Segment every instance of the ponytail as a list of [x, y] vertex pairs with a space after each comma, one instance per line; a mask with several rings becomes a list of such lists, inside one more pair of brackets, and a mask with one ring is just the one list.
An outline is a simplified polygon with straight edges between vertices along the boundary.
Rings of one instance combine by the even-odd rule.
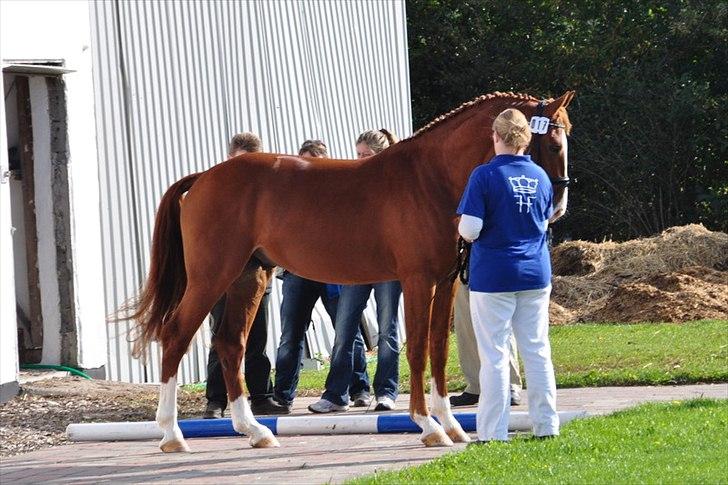
[[378, 130], [385, 136], [390, 146], [398, 142], [398, 138], [386, 129], [382, 128]]
[[356, 144], [365, 143], [374, 153], [378, 153], [398, 142], [397, 137], [387, 130], [383, 128], [379, 130], [370, 130], [363, 133], [358, 137]]

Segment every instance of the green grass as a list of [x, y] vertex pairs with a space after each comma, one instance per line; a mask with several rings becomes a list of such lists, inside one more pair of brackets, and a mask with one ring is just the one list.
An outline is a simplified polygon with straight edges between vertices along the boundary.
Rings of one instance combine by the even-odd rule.
[[573, 421], [564, 426], [559, 437], [552, 440], [538, 441], [524, 435], [514, 439], [509, 443], [493, 443], [446, 455], [427, 464], [394, 472], [381, 473], [348, 482], [356, 484], [391, 483], [563, 483], [571, 484], [694, 483], [728, 483], [728, 432], [728, 400], [693, 400], [681, 402], [647, 404], [608, 416]]
[[[660, 323], [646, 324], [584, 324], [554, 327], [550, 329], [553, 359], [558, 387], [579, 387], [680, 384], [703, 382], [728, 382], [728, 320], [705, 320], [679, 324]], [[447, 371], [449, 392], [464, 390], [465, 384], [458, 362], [455, 336], [451, 335]], [[317, 394], [322, 392], [328, 370], [326, 365], [321, 371], [302, 371], [299, 384], [299, 394]], [[400, 358], [400, 392], [409, 392], [409, 369], [403, 348]], [[376, 368], [376, 358], [372, 357], [369, 365], [370, 377]], [[429, 371], [426, 378], [429, 384]]]
[[[679, 324], [585, 324], [551, 327], [550, 337], [558, 387], [582, 387], [605, 386], [680, 384], [702, 382], [728, 382], [728, 320], [704, 320]], [[450, 341], [447, 371], [449, 392], [465, 389], [465, 382], [459, 367], [454, 333]], [[314, 391], [323, 390], [328, 367], [320, 371], [303, 371], [298, 389]], [[400, 392], [409, 392], [409, 367], [403, 350], [400, 357]], [[370, 375], [376, 368], [375, 358], [369, 365]], [[429, 371], [426, 378], [429, 383]]]
[[566, 387], [681, 384], [700, 382], [728, 382], [728, 320], [707, 320], [680, 324], [584, 325], [553, 327], [551, 331], [552, 350], [558, 387]]

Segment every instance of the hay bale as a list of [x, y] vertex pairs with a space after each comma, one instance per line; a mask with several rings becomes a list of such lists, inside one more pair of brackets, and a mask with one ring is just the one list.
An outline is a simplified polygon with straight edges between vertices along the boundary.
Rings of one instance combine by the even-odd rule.
[[552, 250], [552, 269], [553, 275], [560, 276], [580, 276], [594, 273], [601, 268], [603, 261], [603, 255], [597, 244], [583, 241], [571, 241], [560, 244]]
[[702, 319], [728, 319], [728, 284], [715, 283], [715, 281], [728, 279], [727, 275], [714, 275], [707, 267], [704, 271], [710, 275], [710, 281], [680, 272], [660, 274], [641, 279], [636, 282], [621, 285], [610, 295], [599, 301], [580, 315], [580, 321], [625, 322], [678, 322]]
[[700, 266], [713, 268], [724, 263], [728, 257], [728, 234], [710, 231], [701, 225], [691, 224], [691, 225], [669, 228], [659, 235], [651, 238], [638, 239], [621, 243], [604, 243], [604, 265], [595, 275], [607, 277], [617, 275], [639, 278], [675, 271], [692, 266]]
[[586, 307], [609, 294], [614, 290], [614, 286], [601, 280], [586, 277], [570, 276], [556, 276], [552, 278], [552, 290], [551, 299], [561, 306], [576, 312], [581, 308]]
[[581, 321], [672, 321], [683, 319], [724, 318], [728, 311], [723, 299], [711, 297], [717, 292], [728, 291], [728, 234], [710, 231], [701, 225], [690, 225], [670, 228], [657, 236], [618, 243], [611, 241], [596, 243], [573, 241], [561, 244], [552, 250], [553, 282], [552, 299]]

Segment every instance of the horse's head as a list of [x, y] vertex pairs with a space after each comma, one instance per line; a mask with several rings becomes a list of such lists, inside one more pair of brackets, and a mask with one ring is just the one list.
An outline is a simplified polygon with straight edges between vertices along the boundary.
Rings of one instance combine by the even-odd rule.
[[394, 145], [401, 151], [408, 150], [412, 143], [419, 143], [419, 149], [432, 162], [427, 166], [438, 167], [442, 179], [446, 181], [451, 203], [456, 204], [460, 197], [470, 175], [479, 164], [486, 162], [495, 155], [492, 139], [492, 123], [496, 116], [505, 108], [518, 108], [532, 123], [533, 136], [528, 151], [532, 159], [546, 171], [554, 186], [554, 214], [551, 220], [555, 221], [566, 212], [568, 193], [568, 156], [567, 137], [571, 127], [566, 108], [575, 94], [572, 90], [557, 99], [545, 103], [525, 94], [496, 92], [478, 97], [439, 117], [419, 130], [407, 141]]
[[532, 159], [546, 171], [552, 182], [554, 189], [554, 213], [551, 219], [551, 223], [558, 219], [566, 213], [568, 200], [568, 186], [570, 180], [568, 174], [568, 151], [567, 136], [570, 132], [571, 126], [566, 108], [574, 97], [575, 91], [569, 91], [560, 97], [550, 102], [533, 102], [528, 105], [533, 110], [525, 115], [531, 119], [532, 139], [528, 151]]

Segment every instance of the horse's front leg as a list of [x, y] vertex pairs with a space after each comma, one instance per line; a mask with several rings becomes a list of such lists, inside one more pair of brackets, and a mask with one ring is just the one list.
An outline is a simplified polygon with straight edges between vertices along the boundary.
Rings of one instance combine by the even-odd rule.
[[257, 448], [281, 446], [270, 429], [257, 422], [251, 410], [243, 388], [245, 343], [272, 272], [254, 264], [249, 264], [227, 292], [226, 310], [221, 327], [218, 331], [214, 341], [220, 358], [230, 403], [233, 426], [236, 431], [249, 436], [250, 445]]
[[424, 395], [424, 373], [427, 360], [431, 310], [435, 283], [426, 278], [414, 276], [402, 281], [405, 309], [405, 318], [407, 337], [407, 356], [410, 367], [411, 396], [410, 401], [410, 415], [413, 420], [423, 431], [420, 439], [427, 446], [452, 446], [453, 442], [444, 431], [442, 426], [435, 421], [429, 414]]
[[447, 360], [449, 343], [449, 327], [452, 315], [454, 295], [454, 282], [448, 280], [439, 284], [436, 289], [430, 324], [430, 336], [429, 343], [432, 378], [431, 394], [432, 414], [439, 420], [448, 436], [455, 442], [467, 442], [471, 441], [469, 436], [465, 433], [460, 424], [454, 417], [451, 411], [448, 395], [446, 376], [445, 372]]

